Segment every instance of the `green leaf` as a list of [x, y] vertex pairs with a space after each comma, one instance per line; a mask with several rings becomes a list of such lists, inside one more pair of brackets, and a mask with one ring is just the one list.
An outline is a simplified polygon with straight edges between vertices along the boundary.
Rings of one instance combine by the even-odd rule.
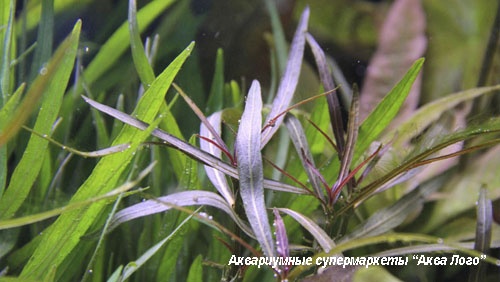
[[33, 60], [30, 77], [30, 81], [38, 75], [39, 71], [43, 66], [50, 58], [52, 50], [53, 41], [54, 19], [54, 0], [42, 0], [41, 6], [42, 8], [41, 13], [41, 17], [38, 29], [37, 43]]
[[129, 23], [129, 27], [130, 43], [134, 64], [143, 85], [145, 89], [149, 88], [149, 85], [154, 81], [155, 77], [154, 71], [150, 64], [145, 52], [144, 47], [141, 40], [139, 27], [137, 21], [136, 0], [130, 0], [129, 3], [128, 19]]
[[[88, 66], [84, 72], [85, 80], [89, 85], [93, 83], [115, 64], [120, 57], [127, 49], [130, 42], [129, 37], [129, 27], [127, 23], [122, 24], [100, 49], [99, 53], [95, 57]], [[152, 1], [141, 9], [137, 14], [138, 32], [142, 31], [158, 16], [175, 1], [173, 0], [166, 0], [164, 1]]]
[[383, 234], [400, 225], [414, 210], [419, 208], [423, 204], [424, 198], [435, 191], [439, 186], [430, 184], [432, 185], [422, 185], [405, 195], [395, 203], [374, 213], [365, 221], [358, 226], [350, 233], [342, 238], [338, 243], [346, 242], [353, 239]]
[[417, 77], [420, 70], [424, 62], [423, 57], [415, 62], [399, 83], [389, 92], [363, 122], [359, 130], [358, 140], [355, 151], [353, 161], [356, 162], [363, 153], [367, 150], [370, 145], [390, 123], [397, 114], [400, 108], [410, 91], [413, 83]]
[[[62, 98], [68, 82], [73, 66], [76, 55], [81, 25], [79, 20], [75, 25], [71, 34], [61, 45], [57, 50], [42, 74], [40, 74], [31, 86], [25, 98], [18, 108], [10, 124], [9, 123], [0, 136], [0, 145], [14, 135], [28, 117], [30, 112], [34, 108], [39, 97], [45, 95], [38, 115], [35, 123], [34, 130], [43, 134], [50, 134], [51, 127], [56, 119], [62, 103]], [[42, 165], [44, 159], [39, 156], [47, 149], [48, 141], [32, 135], [21, 160], [14, 171], [10, 181], [9, 186], [0, 202], [0, 218], [6, 219], [12, 217], [22, 204], [29, 193]]]
[[446, 111], [451, 109], [461, 103], [491, 92], [500, 89], [500, 85], [495, 85], [497, 86], [475, 88], [447, 95], [444, 97], [424, 105], [416, 111], [413, 115], [403, 122], [395, 129], [386, 135], [390, 138], [395, 135], [395, 138], [393, 142], [393, 147], [399, 147], [423, 132], [427, 127], [437, 120]]
[[[176, 227], [176, 229], [171, 232], [168, 236], [150, 248], [136, 260], [127, 264], [123, 270], [122, 278], [121, 281], [128, 279], [133, 273], [137, 271], [137, 269], [145, 264], [153, 255], [157, 254], [159, 250], [175, 236], [178, 235], [177, 234], [192, 217], [192, 215], [190, 215]], [[200, 268], [201, 266], [201, 260], [200, 262]], [[192, 281], [191, 279], [187, 281]]]
[[218, 49], [215, 64], [215, 68], [210, 91], [208, 98], [207, 105], [205, 112], [206, 115], [209, 115], [215, 112], [222, 110], [224, 103], [224, 54], [222, 49]]
[[12, 48], [13, 40], [13, 25], [15, 9], [15, 1], [10, 0], [3, 0], [0, 6], [0, 54], [1, 58], [0, 71], [0, 108], [6, 103], [9, 98], [11, 89], [11, 79], [10, 64], [14, 50]]
[[203, 275], [202, 260], [202, 256], [200, 255], [198, 255], [191, 265], [188, 276], [187, 281], [198, 282], [202, 282], [203, 280]]
[[[21, 278], [32, 278], [39, 279], [45, 276], [48, 270], [53, 266], [59, 266], [64, 260], [75, 248], [80, 238], [101, 214], [106, 203], [98, 202], [89, 207], [63, 214], [57, 220], [45, 233], [40, 244], [21, 274]], [[88, 179], [78, 190], [70, 202], [76, 202], [90, 197], [95, 194], [109, 191], [115, 186], [120, 176], [132, 159], [137, 148], [149, 135], [152, 128], [147, 131], [141, 131], [126, 125], [113, 142], [113, 145], [131, 142], [130, 149], [122, 153], [107, 156], [101, 159]], [[167, 90], [180, 68], [191, 52], [194, 44], [192, 43], [158, 76], [140, 100], [134, 111], [134, 115], [148, 122], [152, 122], [159, 110]]]
[[[3, 126], [8, 123], [7, 122], [14, 111], [18, 103], [25, 88], [26, 84], [22, 83], [20, 86], [7, 102], [0, 110], [0, 132], [4, 131], [3, 130]], [[7, 145], [2, 145], [4, 146], [0, 146], [0, 199], [2, 198], [5, 188], [7, 180], [7, 166], [8, 156]]]
[[500, 158], [497, 157], [500, 152], [500, 147], [498, 146], [487, 151], [480, 157], [470, 161], [466, 169], [461, 173], [457, 174], [444, 186], [440, 192], [446, 194], [446, 199], [437, 201], [431, 215], [422, 231], [425, 232], [431, 232], [444, 224], [457, 215], [475, 207], [478, 195], [480, 191], [479, 187], [484, 184], [487, 190], [490, 199], [495, 200], [500, 198], [500, 189], [498, 189], [500, 182], [498, 176], [498, 168], [500, 165]]

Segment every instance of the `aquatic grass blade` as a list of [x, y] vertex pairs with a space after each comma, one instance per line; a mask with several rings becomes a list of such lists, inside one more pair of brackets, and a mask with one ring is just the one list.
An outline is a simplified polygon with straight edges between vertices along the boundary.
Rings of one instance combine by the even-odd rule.
[[0, 69], [0, 107], [4, 106], [10, 98], [11, 93], [11, 79], [12, 79], [10, 62], [11, 62], [14, 52], [12, 48], [14, 40], [13, 29], [14, 31], [15, 11], [15, 1], [8, 1], [9, 3], [7, 6], [7, 1], [2, 2], [3, 8], [0, 12], [0, 25], [2, 30], [0, 30], [0, 54], [1, 58]]
[[41, 17], [37, 33], [36, 46], [31, 67], [30, 81], [34, 79], [39, 73], [39, 71], [45, 63], [49, 61], [53, 47], [54, 27], [54, 0], [41, 0]]
[[[205, 165], [204, 168], [208, 178], [217, 190], [226, 200], [230, 206], [234, 206], [235, 199], [234, 195], [228, 183], [225, 175], [220, 171], [210, 166]], [[202, 138], [200, 141], [200, 149], [209, 153], [218, 158], [221, 158], [222, 151], [216, 146], [212, 143]], [[216, 134], [220, 136], [221, 130], [221, 120], [222, 112], [219, 111], [214, 113], [207, 118], [207, 121], [212, 125], [214, 129]], [[214, 140], [214, 136], [207, 128], [204, 123], [201, 123], [200, 128], [200, 136], [208, 138], [210, 140]]]
[[[45, 134], [50, 134], [51, 128], [56, 119], [61, 106], [64, 92], [67, 86], [76, 56], [81, 26], [81, 21], [78, 21], [75, 25], [72, 32], [56, 51], [53, 57], [35, 80], [29, 89], [24, 99], [18, 107], [11, 123], [4, 127], [0, 137], [0, 146], [16, 133], [21, 127], [37, 104], [37, 101], [43, 96], [41, 107], [34, 126], [35, 131]], [[20, 161], [13, 172], [9, 185], [0, 201], [0, 218], [4, 219], [12, 217], [21, 206], [28, 195], [35, 180], [42, 166], [43, 160], [40, 156], [41, 152], [45, 152], [49, 142], [36, 136], [31, 137]]]
[[137, 21], [137, 17], [136, 0], [129, 0], [128, 18], [129, 28], [130, 44], [132, 56], [134, 62], [135, 68], [145, 89], [149, 88], [149, 85], [154, 81], [155, 77], [154, 71], [150, 64], [143, 45], [140, 35], [140, 30]]
[[[6, 125], [12, 114], [15, 110], [22, 95], [24, 91], [26, 84], [22, 83], [14, 93], [3, 107], [0, 108], [0, 132], [4, 131], [3, 130], [3, 126]], [[0, 200], [3, 195], [7, 182], [7, 165], [9, 156], [8, 154], [7, 145], [1, 145], [0, 148]]]
[[275, 252], [271, 229], [268, 219], [267, 210], [265, 204], [263, 182], [263, 167], [261, 151], [262, 103], [260, 84], [254, 80], [251, 86], [247, 97], [244, 111], [241, 117], [240, 123], [236, 137], [235, 148], [238, 166], [239, 183], [240, 193], [245, 213], [257, 239], [263, 251], [266, 256], [274, 256]]
[[[24, 278], [28, 277], [38, 279], [44, 278], [49, 269], [60, 266], [76, 247], [82, 235], [86, 233], [88, 229], [99, 217], [106, 203], [98, 202], [90, 206], [61, 215], [45, 233], [31, 259], [24, 268], [20, 277]], [[122, 144], [130, 142], [130, 149], [123, 153], [108, 155], [100, 160], [89, 177], [72, 198], [70, 202], [76, 202], [90, 197], [100, 192], [106, 192], [112, 190], [115, 186], [121, 175], [134, 156], [133, 154], [141, 143], [149, 136], [155, 125], [153, 124], [145, 132], [126, 125], [115, 139], [112, 145]], [[179, 55], [171, 63], [154, 81], [138, 102], [133, 114], [148, 122], [152, 122], [157, 115], [166, 93], [175, 76], [193, 49], [194, 43], [192, 43]]]
[[283, 115], [275, 119], [275, 117], [282, 113], [289, 105], [292, 100], [298, 81], [300, 73], [304, 50], [305, 40], [305, 34], [307, 30], [307, 26], [309, 17], [309, 8], [306, 8], [303, 12], [291, 45], [287, 65], [283, 76], [278, 88], [277, 93], [272, 105], [270, 112], [267, 116], [265, 123], [266, 124], [273, 122], [273, 126], [269, 126], [262, 134], [261, 141], [261, 147], [265, 146], [276, 132], [284, 119]]
[[139, 174], [136, 179], [127, 182], [123, 184], [109, 192], [103, 195], [93, 197], [88, 199], [73, 203], [57, 208], [39, 213], [6, 220], [0, 220], [0, 230], [23, 226], [44, 220], [57, 216], [63, 213], [68, 212], [90, 205], [95, 202], [115, 198], [121, 194], [128, 191], [138, 185], [145, 176], [151, 172], [155, 163], [153, 163], [142, 171]]
[[222, 49], [218, 49], [216, 56], [215, 67], [212, 82], [206, 106], [205, 114], [211, 114], [217, 111], [221, 111], [224, 106], [224, 94], [223, 96], [224, 90], [224, 53]]
[[[85, 80], [90, 86], [100, 77], [113, 66], [120, 57], [127, 49], [130, 43], [129, 36], [130, 32], [129, 29], [129, 25], [126, 21], [117, 29], [100, 49], [100, 50], [84, 71]], [[138, 31], [140, 32], [146, 29], [153, 21], [157, 17], [166, 9], [176, 1], [173, 0], [167, 0], [163, 1], [154, 1], [149, 3], [137, 12], [136, 16], [138, 25]]]
[[142, 266], [154, 255], [158, 253], [159, 250], [175, 236], [183, 236], [178, 234], [184, 227], [193, 216], [193, 213], [185, 219], [166, 237], [156, 244], [150, 248], [145, 252], [136, 260], [127, 264], [123, 269], [122, 275], [120, 281], [125, 281]]

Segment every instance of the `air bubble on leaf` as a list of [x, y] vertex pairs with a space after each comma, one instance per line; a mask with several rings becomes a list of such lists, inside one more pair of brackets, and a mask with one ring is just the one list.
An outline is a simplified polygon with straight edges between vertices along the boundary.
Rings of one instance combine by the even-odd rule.
[[65, 147], [67, 146], [65, 146], [60, 147], [64, 150], [68, 149]]
[[210, 220], [214, 219], [213, 218], [212, 216], [204, 212], [200, 212], [199, 215]]
[[46, 75], [48, 71], [47, 67], [43, 66], [41, 69], [40, 67], [39, 74], [43, 76], [44, 75]]
[[94, 272], [92, 271], [94, 270], [90, 269], [89, 268], [88, 273], [92, 274]]
[[500, 266], [500, 260], [496, 260], [496, 265], [499, 266]]

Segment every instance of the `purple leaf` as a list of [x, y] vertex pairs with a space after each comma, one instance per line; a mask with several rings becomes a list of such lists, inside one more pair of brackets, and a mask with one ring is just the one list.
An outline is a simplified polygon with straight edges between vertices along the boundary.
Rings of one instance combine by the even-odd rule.
[[119, 225], [125, 222], [138, 218], [170, 210], [176, 206], [198, 206], [205, 205], [217, 208], [228, 214], [238, 225], [244, 232], [250, 236], [254, 236], [250, 228], [239, 218], [231, 207], [227, 203], [224, 199], [215, 193], [207, 191], [193, 190], [189, 191], [185, 191], [154, 199], [145, 201], [123, 209], [114, 215], [109, 224], [108, 233], [114, 229]]
[[277, 209], [273, 209], [273, 211], [275, 218], [274, 222], [277, 246], [277, 254], [282, 257], [288, 257], [289, 255], [289, 244], [285, 226], [283, 221]]
[[246, 215], [250, 224], [263, 251], [266, 256], [274, 256], [275, 253], [271, 230], [269, 223], [264, 199], [263, 178], [263, 167], [261, 151], [261, 140], [262, 118], [261, 114], [262, 108], [262, 102], [260, 84], [255, 79], [251, 86], [247, 97], [244, 111], [242, 115], [236, 138], [235, 148], [238, 166], [240, 193]]
[[335, 244], [333, 241], [323, 229], [317, 225], [314, 221], [307, 217], [293, 210], [285, 208], [277, 208], [277, 210], [286, 214], [293, 218], [307, 230], [310, 232], [324, 251], [325, 253], [329, 253], [335, 246]]
[[[218, 158], [217, 158], [206, 152], [166, 132], [159, 129], [154, 129], [151, 134], [154, 136], [159, 138], [165, 142], [165, 145], [170, 146], [184, 153], [190, 157], [198, 161], [214, 168], [233, 178], [238, 179], [238, 174], [237, 169]], [[87, 97], [83, 96], [81, 97], [91, 106], [129, 125], [137, 128], [141, 130], [147, 129], [148, 124], [127, 114], [105, 105], [99, 103]], [[263, 183], [266, 188], [278, 191], [300, 194], [308, 194], [307, 190], [276, 181], [265, 179]]]
[[[339, 153], [344, 150], [344, 130], [342, 118], [342, 114], [338, 97], [336, 90], [334, 92], [326, 96], [327, 100], [330, 117], [330, 121]], [[332, 91], [335, 87], [331, 71], [326, 60], [325, 54], [319, 45], [311, 35], [307, 33], [306, 38], [308, 43], [312, 50], [323, 86], [325, 91]]]
[[[224, 173], [205, 164], [204, 168], [206, 172], [207, 176], [211, 182], [217, 190], [226, 200], [230, 206], [234, 206], [235, 198], [234, 200], [234, 195], [228, 183]], [[222, 151], [216, 146], [214, 144], [203, 139], [200, 139], [200, 148], [205, 151], [218, 158], [221, 158]], [[221, 130], [221, 111], [214, 113], [207, 118], [207, 122], [213, 127], [214, 133], [220, 136]], [[200, 128], [200, 136], [207, 138], [210, 140], [216, 139], [211, 130], [208, 129], [205, 123], [201, 123]]]
[[[364, 85], [361, 94], [361, 104], [360, 119], [364, 120], [375, 106], [391, 89], [403, 76], [406, 70], [410, 68], [414, 61], [421, 57], [426, 49], [427, 41], [425, 34], [425, 15], [419, 0], [398, 0], [394, 2], [380, 31], [379, 38], [379, 45], [367, 69], [367, 74], [363, 84]], [[413, 85], [410, 93], [402, 108], [399, 116], [404, 118], [410, 114], [416, 107], [419, 99], [420, 87], [420, 79], [417, 79]]]
[[[276, 250], [278, 255], [284, 258], [289, 258], [289, 243], [287, 235], [285, 225], [277, 209], [273, 209], [273, 211], [275, 218], [274, 222], [276, 239]], [[287, 277], [288, 273], [292, 266], [290, 265], [281, 265], [277, 266], [281, 269], [280, 275], [284, 278]]]
[[357, 88], [353, 88], [353, 94], [349, 116], [347, 131], [347, 136], [346, 145], [344, 151], [341, 151], [341, 164], [339, 173], [338, 178], [336, 182], [332, 188], [332, 194], [333, 196], [330, 200], [336, 201], [342, 187], [341, 183], [344, 183], [344, 181], [348, 176], [351, 164], [353, 158], [354, 150], [358, 135], [359, 125], [358, 119], [359, 115], [359, 94]]
[[283, 121], [283, 117], [282, 115], [278, 117], [289, 105], [293, 97], [298, 81], [300, 73], [304, 50], [305, 40], [305, 34], [307, 31], [307, 27], [309, 15], [309, 8], [306, 8], [302, 14], [290, 48], [289, 57], [283, 76], [277, 91], [277, 94], [273, 102], [271, 110], [266, 119], [265, 125], [272, 122], [273, 126], [268, 126], [267, 129], [262, 132], [261, 141], [261, 147], [263, 148], [269, 141], [276, 132]]
[[317, 174], [314, 172], [315, 166], [313, 157], [311, 152], [302, 126], [296, 117], [290, 114], [287, 114], [285, 120], [285, 124], [287, 127], [290, 137], [295, 148], [298, 153], [301, 160], [302, 164], [305, 169], [315, 194], [319, 199], [324, 200], [324, 192], [321, 186], [321, 181]]

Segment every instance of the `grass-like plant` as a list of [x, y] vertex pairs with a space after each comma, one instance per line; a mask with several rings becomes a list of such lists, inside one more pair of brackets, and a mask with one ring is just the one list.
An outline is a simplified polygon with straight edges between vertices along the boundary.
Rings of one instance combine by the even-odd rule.
[[[85, 66], [81, 63], [88, 47], [81, 42], [82, 21], [78, 21], [52, 54], [53, 20], [60, 7], [57, 1], [42, 0], [35, 47], [18, 46], [17, 41], [28, 35], [19, 28], [37, 5], [24, 7], [23, 16], [15, 17], [15, 1], [3, 1], [0, 16], [1, 57], [0, 142], [0, 277], [13, 281], [125, 281], [232, 281], [279, 280], [337, 281], [345, 280], [368, 281], [376, 275], [379, 279], [427, 277], [432, 280], [437, 263], [428, 264], [424, 257], [449, 260], [442, 270], [450, 278], [468, 270], [469, 281], [483, 281], [499, 263], [491, 249], [499, 248], [498, 227], [493, 222], [492, 201], [500, 197], [495, 180], [500, 120], [491, 116], [456, 129], [448, 124], [456, 118], [455, 107], [499, 90], [500, 85], [477, 87], [454, 93], [409, 110], [403, 110], [407, 98], [420, 82], [424, 58], [412, 58], [404, 75], [367, 112], [366, 89], [360, 94], [357, 86], [350, 86], [308, 29], [310, 10], [306, 7], [302, 12], [288, 52], [275, 7], [266, 2], [273, 26], [274, 54], [282, 74], [271, 77], [278, 86], [265, 105], [262, 85], [254, 79], [247, 90], [235, 81], [225, 83], [222, 51], [218, 51], [211, 92], [204, 102], [186, 77], [195, 81], [201, 72], [188, 63], [196, 49], [194, 41], [183, 47], [158, 74], [154, 66], [163, 47], [157, 36], [143, 44], [141, 33], [169, 7], [169, 15], [189, 15], [189, 1], [152, 1], [137, 11], [135, 0], [128, 1], [128, 18], [107, 40]], [[314, 59], [321, 93], [294, 103], [306, 51], [309, 47]], [[393, 45], [382, 27], [380, 48], [370, 67], [376, 68], [387, 58]], [[380, 265], [364, 266], [374, 257], [399, 257], [398, 262], [409, 261], [406, 266], [384, 268]], [[385, 25], [395, 26], [405, 8], [414, 12], [415, 7], [396, 0]], [[451, 257], [480, 258], [480, 264], [450, 266]], [[251, 265], [267, 257], [290, 262], [286, 264]], [[333, 260], [349, 262], [347, 267], [317, 264]], [[176, 25], [169, 19], [155, 23], [170, 30]], [[368, 75], [365, 85], [377, 85], [382, 79]], [[187, 120], [199, 119], [199, 128], [191, 129]], [[416, 45], [421, 46], [421, 34], [415, 31]], [[424, 275], [418, 273], [423, 266], [433, 270]], [[448, 161], [463, 156], [460, 165]], [[190, 139], [184, 135], [191, 130], [197, 130]], [[28, 72], [25, 58], [32, 58]], [[439, 175], [424, 169], [440, 169]], [[98, 148], [83, 153], [80, 148]]]

